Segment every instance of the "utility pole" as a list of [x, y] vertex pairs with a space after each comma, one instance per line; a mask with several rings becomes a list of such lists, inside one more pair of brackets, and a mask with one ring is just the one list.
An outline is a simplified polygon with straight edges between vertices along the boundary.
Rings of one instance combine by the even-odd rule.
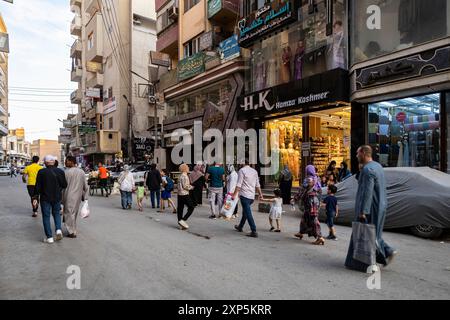
[[127, 101], [128, 107], [128, 133], [129, 131], [128, 138], [128, 153], [129, 161], [131, 161], [132, 157], [132, 139], [133, 135], [132, 118], [133, 113], [132, 112], [132, 105], [128, 99], [129, 98], [125, 95], [123, 95], [123, 98]]

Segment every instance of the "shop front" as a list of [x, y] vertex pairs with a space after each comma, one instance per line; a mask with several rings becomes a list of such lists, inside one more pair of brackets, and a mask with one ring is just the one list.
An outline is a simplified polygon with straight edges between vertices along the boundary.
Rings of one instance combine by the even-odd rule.
[[339, 165], [343, 162], [350, 163], [351, 122], [351, 107], [349, 101], [348, 72], [342, 69], [336, 69], [324, 73], [267, 89], [241, 97], [239, 119], [249, 122], [249, 127], [267, 130], [268, 142], [274, 132], [278, 132], [279, 139], [271, 146], [271, 150], [278, 155], [280, 164], [277, 175], [263, 177], [265, 185], [278, 182], [279, 173], [286, 165], [294, 176], [294, 186], [302, 180], [304, 169], [307, 165], [312, 164], [317, 168], [319, 175], [324, 175], [330, 162], [334, 160]]

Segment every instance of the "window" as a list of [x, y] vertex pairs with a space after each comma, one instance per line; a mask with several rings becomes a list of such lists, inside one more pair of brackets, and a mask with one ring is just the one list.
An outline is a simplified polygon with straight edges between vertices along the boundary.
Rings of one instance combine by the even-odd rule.
[[186, 12], [192, 8], [193, 7], [201, 1], [199, 0], [185, 0], [184, 3], [184, 12]]
[[110, 117], [108, 121], [109, 121], [109, 129], [112, 130], [113, 130], [113, 117]]
[[367, 9], [377, 1], [370, 0], [353, 0], [352, 3], [353, 12], [351, 41], [352, 63], [356, 63], [424, 43], [445, 37], [450, 35], [450, 0], [400, 0], [380, 1], [379, 9], [380, 7], [379, 26], [373, 23], [373, 27], [370, 27], [371, 17], [377, 18], [373, 13], [367, 14]]
[[92, 31], [88, 36], [88, 42], [87, 47], [88, 45], [88, 50], [91, 50], [94, 46], [94, 34]]
[[200, 37], [196, 37], [198, 38], [193, 39], [184, 45], [184, 58], [191, 56], [199, 52], [200, 50]]

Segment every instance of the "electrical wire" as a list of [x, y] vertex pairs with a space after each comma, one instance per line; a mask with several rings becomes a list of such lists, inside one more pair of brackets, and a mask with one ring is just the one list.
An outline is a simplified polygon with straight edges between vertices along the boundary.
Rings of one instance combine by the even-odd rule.
[[68, 92], [72, 91], [75, 89], [52, 88], [46, 88], [28, 87], [21, 87], [9, 86], [9, 89], [20, 91], [55, 91], [60, 92], [58, 91]]
[[57, 101], [52, 101], [36, 100], [30, 100], [14, 99], [10, 99], [7, 101], [22, 102], [39, 103], [67, 103], [68, 101], [69, 100]]
[[[125, 46], [122, 40], [117, 14], [116, 6], [115, 5], [114, 0], [109, 0], [112, 5], [113, 10], [112, 12], [113, 20], [116, 26], [116, 33], [118, 34], [118, 38], [123, 55], [125, 58], [127, 55], [127, 54], [125, 50]], [[129, 61], [124, 59], [126, 62], [125, 67], [127, 68], [127, 72], [129, 72]], [[129, 43], [131, 40], [130, 38]]]
[[53, 94], [47, 95], [36, 93], [38, 94], [26, 93], [19, 93], [9, 92], [9, 95], [18, 96], [25, 96], [42, 97], [66, 97], [70, 95], [68, 94]]

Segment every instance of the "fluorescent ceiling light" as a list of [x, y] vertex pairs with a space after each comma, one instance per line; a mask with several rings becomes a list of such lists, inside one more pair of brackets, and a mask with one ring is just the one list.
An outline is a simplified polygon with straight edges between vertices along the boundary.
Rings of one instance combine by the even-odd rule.
[[381, 105], [387, 107], [395, 107], [398, 105], [388, 102], [380, 102], [382, 103], [378, 103]]
[[413, 103], [416, 103], [417, 104], [422, 102], [418, 100], [413, 98], [407, 98], [403, 100]]

